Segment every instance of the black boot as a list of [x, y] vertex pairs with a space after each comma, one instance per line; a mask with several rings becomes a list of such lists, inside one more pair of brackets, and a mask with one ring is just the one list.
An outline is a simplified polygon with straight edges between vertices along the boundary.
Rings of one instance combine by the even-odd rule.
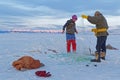
[[101, 57], [102, 60], [105, 60], [105, 57]]
[[101, 60], [99, 59], [91, 59], [91, 62], [101, 62]]

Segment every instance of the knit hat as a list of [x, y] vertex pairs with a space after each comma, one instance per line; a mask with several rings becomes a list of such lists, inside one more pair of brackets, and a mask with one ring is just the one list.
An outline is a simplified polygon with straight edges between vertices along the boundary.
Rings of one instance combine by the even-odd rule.
[[72, 18], [73, 19], [77, 20], [77, 16], [75, 15], [73, 15]]

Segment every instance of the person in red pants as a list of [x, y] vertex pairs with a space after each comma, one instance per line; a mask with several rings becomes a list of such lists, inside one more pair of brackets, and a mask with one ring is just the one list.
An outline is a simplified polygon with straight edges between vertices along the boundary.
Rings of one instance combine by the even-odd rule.
[[76, 23], [75, 22], [77, 21], [77, 17], [78, 16], [74, 15], [73, 14], [72, 19], [68, 20], [67, 21], [64, 25], [63, 28], [62, 33], [64, 33], [66, 29], [66, 35], [67, 49], [67, 53], [70, 53], [71, 51], [71, 47], [72, 45], [72, 50], [75, 54], [76, 50], [76, 43], [75, 32], [78, 33], [76, 29]]

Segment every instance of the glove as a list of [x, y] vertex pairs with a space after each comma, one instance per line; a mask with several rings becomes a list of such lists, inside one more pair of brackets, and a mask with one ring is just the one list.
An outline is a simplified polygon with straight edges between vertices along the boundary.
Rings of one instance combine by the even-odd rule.
[[50, 77], [51, 76], [50, 72], [42, 71], [36, 71], [35, 74], [40, 77]]
[[98, 29], [94, 28], [90, 30], [95, 33], [96, 36], [97, 34], [97, 30]]
[[89, 16], [82, 14], [84, 15], [81, 15], [82, 18], [87, 19], [88, 17]]
[[97, 33], [97, 29], [95, 28], [94, 28], [90, 31]]

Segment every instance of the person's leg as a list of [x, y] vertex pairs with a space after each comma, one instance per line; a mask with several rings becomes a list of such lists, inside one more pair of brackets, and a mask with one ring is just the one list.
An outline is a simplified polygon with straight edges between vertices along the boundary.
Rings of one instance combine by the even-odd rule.
[[72, 40], [72, 48], [73, 52], [76, 52], [76, 40]]
[[102, 39], [100, 35], [98, 38], [97, 36], [97, 41], [96, 48], [96, 52], [100, 53], [101, 49], [101, 47], [102, 43], [101, 45]]
[[71, 35], [67, 33], [66, 34], [66, 43], [67, 53], [70, 53], [71, 51], [71, 44], [70, 39], [71, 41]]
[[107, 36], [103, 36], [102, 39], [103, 40], [101, 48], [102, 48], [102, 52], [105, 52], [106, 54], [106, 44]]
[[70, 53], [71, 51], [71, 40], [67, 40], [67, 53]]
[[101, 55], [101, 59], [105, 60], [106, 52], [106, 44], [107, 36], [102, 36], [102, 46], [101, 47], [102, 51], [100, 55]]
[[95, 55], [95, 59], [92, 59], [91, 62], [101, 62], [100, 59], [100, 55], [101, 47], [101, 43], [102, 39], [100, 35], [98, 38], [97, 36], [97, 38], [96, 51]]

